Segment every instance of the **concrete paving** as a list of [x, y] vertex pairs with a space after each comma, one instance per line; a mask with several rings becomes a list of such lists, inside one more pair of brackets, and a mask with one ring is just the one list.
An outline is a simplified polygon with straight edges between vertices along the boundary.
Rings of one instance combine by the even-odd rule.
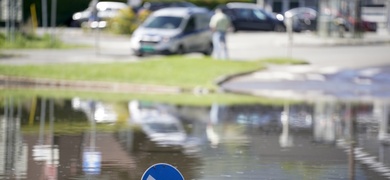
[[[306, 100], [314, 100], [320, 98], [335, 98], [341, 100], [357, 100], [390, 99], [390, 87], [385, 79], [390, 77], [390, 55], [389, 51], [390, 47], [390, 37], [388, 31], [381, 31], [374, 33], [366, 33], [363, 38], [359, 39], [339, 38], [320, 38], [314, 34], [310, 33], [306, 33], [294, 34], [291, 43], [285, 35], [279, 35], [279, 38], [275, 38], [273, 33], [268, 34], [262, 38], [255, 36], [249, 37], [250, 33], [236, 36], [242, 36], [242, 44], [235, 44], [231, 45], [231, 51], [240, 48], [241, 52], [241, 56], [236, 52], [232, 52], [232, 57], [237, 58], [249, 57], [256, 58], [283, 57], [289, 57], [308, 61], [310, 65], [290, 66], [272, 66], [264, 71], [250, 73], [232, 78], [220, 84], [221, 89], [228, 92], [242, 93], [261, 96]], [[256, 44], [257, 51], [253, 48], [250, 50], [249, 44]], [[239, 41], [231, 37], [231, 41]], [[259, 41], [265, 41], [265, 43], [256, 43]], [[368, 76], [367, 72], [372, 72]], [[376, 80], [381, 78], [381, 82]]]

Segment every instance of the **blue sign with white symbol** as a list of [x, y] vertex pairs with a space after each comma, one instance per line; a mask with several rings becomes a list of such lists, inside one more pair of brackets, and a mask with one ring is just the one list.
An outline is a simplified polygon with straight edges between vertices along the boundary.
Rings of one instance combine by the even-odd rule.
[[87, 174], [100, 174], [101, 168], [101, 153], [99, 152], [84, 152], [83, 155], [83, 171]]
[[163, 163], [160, 163], [153, 165], [146, 170], [143, 175], [141, 179], [142, 180], [184, 180], [183, 176], [182, 175], [176, 168], [169, 164]]

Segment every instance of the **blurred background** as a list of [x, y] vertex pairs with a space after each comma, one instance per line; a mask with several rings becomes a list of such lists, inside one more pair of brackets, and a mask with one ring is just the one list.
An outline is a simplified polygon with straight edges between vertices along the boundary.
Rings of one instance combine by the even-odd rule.
[[[222, 0], [204, 0], [170, 1], [134, 0], [110, 1], [106, 2], [119, 2], [101, 4], [98, 8], [100, 18], [105, 19], [114, 18], [118, 13], [118, 9], [123, 9], [125, 4], [132, 9], [132, 12], [127, 14], [130, 18], [139, 19], [143, 19], [151, 12], [164, 7], [173, 6], [198, 6], [205, 7], [212, 10], [219, 5], [231, 2], [238, 2], [253, 3], [257, 4], [266, 11], [275, 15], [280, 19], [284, 19], [285, 13], [290, 12], [298, 13], [301, 15], [293, 17], [299, 19], [300, 23], [311, 27], [306, 29], [317, 31], [319, 36], [340, 36], [341, 31], [359, 32], [360, 31], [375, 31], [379, 27], [389, 29], [389, 1], [383, 0], [280, 0], [242, 0], [238, 1]], [[94, 0], [18, 0], [1, 0], [0, 3], [0, 25], [6, 28], [9, 32], [17, 30], [13, 27], [25, 26], [32, 23], [33, 27], [47, 27], [51, 26], [68, 27], [80, 27], [89, 17], [93, 10], [92, 6], [98, 2]], [[298, 8], [298, 10], [290, 11], [289, 10]], [[303, 8], [309, 8], [312, 10], [306, 10]], [[134, 19], [134, 24], [137, 23]]]

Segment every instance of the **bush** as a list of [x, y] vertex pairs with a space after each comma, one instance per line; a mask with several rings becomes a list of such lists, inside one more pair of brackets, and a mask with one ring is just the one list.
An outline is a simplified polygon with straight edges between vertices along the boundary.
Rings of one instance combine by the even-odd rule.
[[49, 34], [46, 34], [42, 36], [38, 36], [31, 34], [16, 33], [13, 41], [10, 41], [4, 34], [0, 34], [0, 48], [14, 48], [18, 49], [23, 48], [63, 48], [64, 44], [57, 38], [53, 37]]
[[131, 8], [125, 8], [127, 9], [122, 9], [117, 16], [112, 18], [109, 20], [108, 21], [108, 31], [109, 31], [116, 34], [130, 34], [138, 27], [139, 23], [137, 20], [137, 16], [136, 15]]

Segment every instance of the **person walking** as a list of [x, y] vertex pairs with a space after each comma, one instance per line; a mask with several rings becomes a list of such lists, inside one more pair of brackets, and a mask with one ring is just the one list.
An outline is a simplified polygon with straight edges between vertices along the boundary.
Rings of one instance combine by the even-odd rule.
[[209, 25], [213, 33], [212, 38], [214, 50], [213, 52], [214, 58], [219, 59], [228, 59], [228, 51], [226, 43], [226, 34], [231, 25], [231, 22], [229, 18], [226, 14], [224, 14], [221, 8], [215, 8], [215, 13], [211, 18]]

